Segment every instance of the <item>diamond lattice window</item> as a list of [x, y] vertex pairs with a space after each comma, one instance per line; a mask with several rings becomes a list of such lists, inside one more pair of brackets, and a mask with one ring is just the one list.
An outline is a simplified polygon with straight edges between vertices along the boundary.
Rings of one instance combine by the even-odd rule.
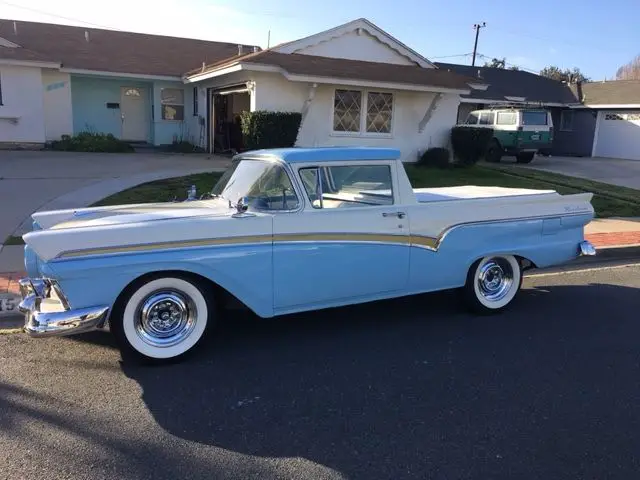
[[333, 127], [334, 131], [345, 132], [360, 132], [360, 126], [362, 95], [361, 91], [347, 90], [336, 90], [334, 100], [334, 110]]
[[605, 114], [605, 120], [624, 120], [623, 116], [619, 114], [615, 114], [615, 113], [613, 114]]
[[367, 96], [367, 106], [366, 131], [370, 133], [390, 133], [391, 131], [392, 114], [393, 106], [393, 96], [391, 93], [369, 92]]

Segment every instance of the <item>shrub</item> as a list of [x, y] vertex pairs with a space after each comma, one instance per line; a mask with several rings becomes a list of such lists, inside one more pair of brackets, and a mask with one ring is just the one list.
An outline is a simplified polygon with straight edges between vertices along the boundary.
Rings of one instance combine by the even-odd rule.
[[243, 144], [245, 148], [251, 150], [267, 148], [278, 148], [293, 147], [296, 141], [302, 118], [301, 114], [296, 112], [282, 112], [257, 111], [253, 112], [242, 112], [241, 117]]
[[52, 142], [51, 145], [52, 150], [83, 152], [105, 152], [116, 153], [131, 152], [135, 150], [127, 143], [115, 138], [112, 134], [108, 134], [91, 132], [82, 132], [74, 136], [62, 135], [61, 140]]
[[478, 162], [480, 158], [484, 155], [493, 137], [493, 129], [487, 128], [481, 128], [469, 126], [454, 126], [451, 131], [451, 142], [454, 154], [458, 164], [465, 166], [473, 165]]
[[417, 163], [420, 166], [435, 168], [449, 168], [450, 164], [450, 159], [449, 150], [445, 148], [438, 148], [430, 148], [423, 153], [419, 159]]

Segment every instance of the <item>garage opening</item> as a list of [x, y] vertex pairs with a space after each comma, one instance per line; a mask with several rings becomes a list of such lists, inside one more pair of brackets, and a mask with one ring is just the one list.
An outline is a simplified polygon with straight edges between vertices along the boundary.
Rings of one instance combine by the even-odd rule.
[[250, 111], [250, 95], [245, 83], [220, 89], [213, 90], [211, 95], [210, 122], [210, 152], [221, 154], [233, 154], [243, 151], [244, 147], [242, 137], [240, 117], [243, 111]]

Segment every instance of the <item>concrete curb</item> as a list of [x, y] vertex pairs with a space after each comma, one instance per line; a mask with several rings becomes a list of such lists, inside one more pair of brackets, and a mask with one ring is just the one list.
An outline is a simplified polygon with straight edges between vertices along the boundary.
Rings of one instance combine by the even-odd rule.
[[[592, 257], [581, 257], [569, 263], [559, 267], [554, 267], [550, 269], [541, 269], [536, 271], [541, 273], [568, 270], [577, 270], [592, 265], [609, 263], [614, 264], [627, 261], [636, 260], [640, 261], [640, 245], [634, 245], [627, 247], [602, 247], [597, 249], [597, 255]], [[0, 335], [8, 330], [21, 329], [23, 326], [24, 318], [22, 314], [18, 313], [6, 313], [0, 312]], [[0, 297], [10, 295], [4, 292]]]

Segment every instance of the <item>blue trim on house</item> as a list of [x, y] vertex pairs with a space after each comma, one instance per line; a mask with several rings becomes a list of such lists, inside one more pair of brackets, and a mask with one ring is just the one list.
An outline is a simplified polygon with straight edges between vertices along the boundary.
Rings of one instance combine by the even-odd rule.
[[[153, 81], [120, 77], [107, 77], [88, 75], [71, 75], [71, 92], [74, 135], [84, 131], [90, 131], [113, 134], [117, 138], [122, 138], [121, 110], [112, 104], [121, 104], [121, 87], [132, 87], [144, 89], [146, 93], [146, 104], [148, 128], [147, 142], [156, 145], [166, 145], [181, 139], [195, 143], [199, 142], [198, 117], [192, 115], [193, 91], [192, 86], [186, 86], [179, 82]], [[184, 90], [184, 120], [162, 120], [161, 92], [163, 88], [174, 88]], [[109, 103], [112, 108], [107, 108]]]

